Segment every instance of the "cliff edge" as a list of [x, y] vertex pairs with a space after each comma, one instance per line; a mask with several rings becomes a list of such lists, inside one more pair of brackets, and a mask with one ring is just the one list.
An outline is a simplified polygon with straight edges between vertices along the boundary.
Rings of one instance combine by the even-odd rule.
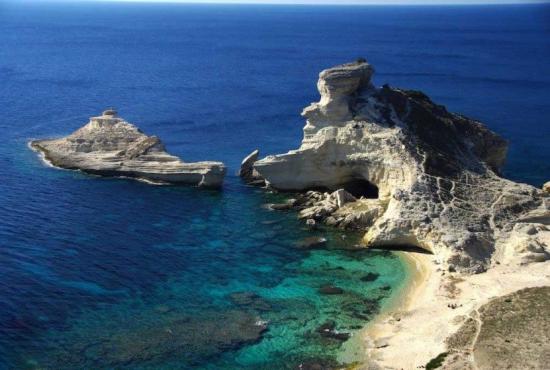
[[[521, 264], [546, 261], [550, 258], [549, 249], [550, 197], [543, 191], [532, 186], [513, 182], [498, 176], [507, 153], [507, 142], [478, 121], [448, 111], [421, 92], [387, 86], [375, 87], [370, 80], [375, 70], [366, 62], [362, 60], [321, 71], [317, 86], [322, 99], [304, 109], [302, 115], [306, 120], [301, 147], [284, 154], [266, 157], [254, 163], [253, 168], [273, 189], [302, 191], [311, 189], [334, 190], [341, 188], [349, 189], [357, 199], [346, 205], [349, 215], [356, 209], [375, 209], [362, 225], [365, 232], [363, 240], [367, 246], [413, 246], [422, 248], [434, 254], [440, 263], [451, 271], [479, 273], [496, 264]], [[331, 214], [342, 210], [335, 200], [325, 196], [308, 215], [315, 220], [338, 222]]]

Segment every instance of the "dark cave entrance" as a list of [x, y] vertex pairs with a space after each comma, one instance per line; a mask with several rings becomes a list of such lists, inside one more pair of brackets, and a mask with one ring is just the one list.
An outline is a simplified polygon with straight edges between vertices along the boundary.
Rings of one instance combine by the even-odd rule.
[[370, 182], [364, 179], [355, 178], [341, 185], [341, 188], [345, 189], [346, 191], [350, 193], [357, 198], [363, 197], [371, 199], [377, 199], [379, 195], [379, 191], [377, 186]]

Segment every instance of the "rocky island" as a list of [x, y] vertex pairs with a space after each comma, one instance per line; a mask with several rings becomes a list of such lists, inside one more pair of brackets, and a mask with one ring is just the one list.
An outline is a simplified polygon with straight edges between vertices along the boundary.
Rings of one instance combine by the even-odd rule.
[[[253, 153], [244, 160], [241, 172], [248, 183], [263, 184], [276, 190], [302, 193], [276, 209], [297, 208], [310, 226], [322, 222], [329, 225], [364, 230], [363, 247], [406, 248], [415, 247], [424, 250], [427, 254], [408, 254], [417, 277], [409, 287], [409, 293], [394, 312], [370, 326], [364, 338], [370, 343], [369, 357], [383, 368], [408, 369], [426, 367], [490, 369], [496, 358], [505, 358], [510, 368], [544, 368], [550, 349], [550, 334], [535, 327], [547, 327], [550, 307], [538, 304], [537, 318], [547, 317], [537, 323], [526, 312], [534, 306], [524, 302], [507, 306], [503, 302], [509, 299], [548, 301], [549, 289], [533, 290], [527, 294], [513, 293], [523, 289], [550, 285], [550, 195], [546, 184], [543, 190], [499, 177], [507, 152], [507, 142], [478, 121], [451, 112], [422, 93], [388, 86], [376, 87], [370, 80], [375, 70], [363, 59], [321, 71], [317, 86], [322, 99], [304, 109], [302, 114], [306, 121], [302, 143], [299, 149], [257, 160], [258, 152]], [[525, 342], [508, 346], [503, 333], [513, 334], [518, 332]], [[538, 346], [528, 346], [525, 332], [536, 333]], [[508, 318], [498, 323], [485, 313], [496, 311]], [[528, 348], [528, 352], [515, 354], [517, 348]], [[486, 332], [495, 337], [487, 339]], [[511, 294], [510, 298], [497, 298]]]
[[35, 140], [30, 143], [32, 148], [41, 152], [47, 161], [57, 167], [81, 170], [88, 173], [106, 176], [122, 176], [158, 182], [176, 184], [190, 184], [202, 187], [216, 188], [222, 185], [226, 170], [224, 163], [207, 161], [190, 163], [184, 162], [177, 157], [167, 153], [161, 140], [155, 136], [147, 136], [136, 127], [117, 116], [117, 112], [113, 110], [105, 110], [101, 116], [91, 117], [89, 123], [65, 138], [46, 140]]

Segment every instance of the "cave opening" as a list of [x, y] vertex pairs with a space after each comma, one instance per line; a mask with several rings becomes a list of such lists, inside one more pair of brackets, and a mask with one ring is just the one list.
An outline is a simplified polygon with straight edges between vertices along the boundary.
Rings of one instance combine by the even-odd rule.
[[364, 179], [359, 178], [355, 178], [343, 184], [341, 187], [351, 194], [357, 198], [364, 197], [370, 199], [377, 199], [379, 196], [379, 190], [377, 186], [370, 182]]

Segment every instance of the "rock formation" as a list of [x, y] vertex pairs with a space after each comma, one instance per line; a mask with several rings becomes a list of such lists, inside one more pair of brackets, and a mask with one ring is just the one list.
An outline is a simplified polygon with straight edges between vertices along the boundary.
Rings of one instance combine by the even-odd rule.
[[193, 184], [203, 187], [221, 187], [226, 170], [222, 162], [205, 162], [187, 163], [167, 153], [160, 139], [155, 136], [148, 136], [143, 133], [135, 126], [118, 117], [114, 110], [107, 110], [100, 116], [90, 118], [90, 122], [67, 137], [49, 140], [36, 140], [31, 142], [31, 147], [42, 152], [47, 160], [56, 166], [68, 169], [78, 169], [88, 173], [109, 176], [124, 176], [161, 182]]
[[[321, 72], [317, 86], [321, 96], [320, 101], [305, 108], [302, 114], [307, 120], [300, 148], [281, 155], [269, 156], [254, 163], [254, 168], [270, 187], [281, 190], [303, 191], [308, 189], [349, 190], [358, 200], [339, 207], [336, 197], [330, 215], [338, 210], [344, 218], [357, 213], [357, 209], [364, 211], [364, 243], [368, 246], [417, 246], [434, 253], [449, 269], [472, 273], [484, 271], [494, 263], [525, 263], [549, 258], [547, 240], [550, 232], [547, 226], [550, 222], [550, 197], [540, 189], [501, 178], [498, 174], [507, 153], [507, 142], [479, 122], [451, 112], [433, 102], [424, 93], [387, 86], [375, 87], [371, 81], [373, 68], [363, 60], [328, 69]], [[336, 218], [314, 212], [303, 218], [319, 218], [332, 221]], [[520, 247], [511, 244], [521, 239]]]
[[254, 163], [258, 160], [259, 154], [259, 150], [256, 149], [251, 153], [243, 159], [238, 175], [240, 177], [248, 184], [259, 186], [266, 185], [263, 179], [257, 172], [253, 167]]

